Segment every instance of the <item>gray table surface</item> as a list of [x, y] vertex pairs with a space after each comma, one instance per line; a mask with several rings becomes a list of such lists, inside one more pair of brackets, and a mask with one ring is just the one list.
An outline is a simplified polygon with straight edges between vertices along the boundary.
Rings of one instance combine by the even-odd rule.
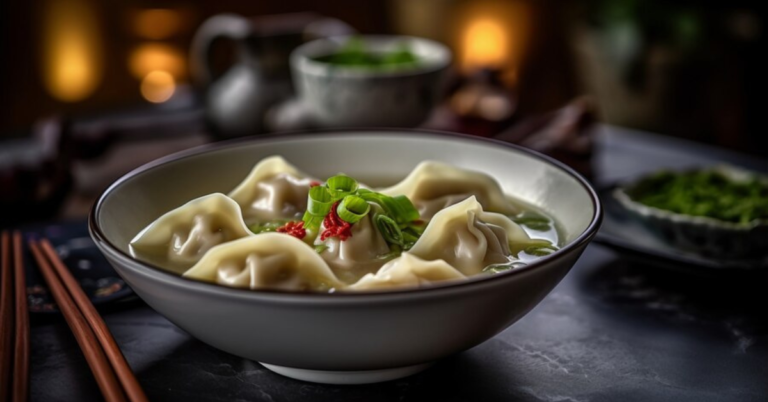
[[[102, 315], [152, 401], [329, 401], [350, 400], [373, 401], [659, 401], [768, 401], [768, 283], [765, 276], [743, 278], [694, 276], [667, 271], [646, 263], [639, 263], [603, 246], [592, 243], [567, 277], [527, 316], [486, 343], [437, 363], [433, 368], [412, 377], [386, 383], [362, 386], [332, 386], [306, 383], [284, 378], [255, 363], [217, 350], [196, 340], [138, 300], [115, 304], [104, 309]], [[768, 170], [767, 162], [695, 144], [611, 126], [601, 126], [598, 135], [598, 154], [594, 160], [598, 185], [631, 177], [661, 167], [679, 167], [726, 162], [764, 171]], [[33, 316], [31, 332], [31, 401], [80, 401], [101, 400], [100, 393], [69, 329], [59, 316]]]

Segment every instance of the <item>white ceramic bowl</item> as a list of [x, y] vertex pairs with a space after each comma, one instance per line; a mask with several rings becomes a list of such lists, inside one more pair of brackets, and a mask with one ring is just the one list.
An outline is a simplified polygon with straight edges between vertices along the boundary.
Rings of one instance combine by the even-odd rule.
[[337, 37], [317, 40], [303, 45], [293, 51], [290, 62], [295, 85], [301, 100], [315, 124], [324, 127], [358, 126], [414, 127], [426, 120], [438, 100], [441, 78], [451, 61], [451, 52], [446, 46], [430, 40], [407, 36], [361, 36], [365, 49], [375, 52], [384, 52], [394, 50], [405, 43], [420, 61], [418, 66], [395, 70], [366, 69], [336, 66], [313, 59], [334, 53], [348, 41], [351, 37]]
[[[195, 337], [221, 350], [259, 362], [279, 373], [303, 380], [332, 383], [363, 383], [389, 380], [418, 372], [436, 360], [478, 345], [516, 322], [545, 297], [574, 264], [599, 227], [602, 215], [597, 195], [584, 179], [560, 163], [522, 148], [495, 141], [459, 135], [399, 130], [312, 133], [254, 138], [204, 146], [155, 161], [124, 176], [105, 191], [92, 210], [89, 225], [93, 239], [121, 276], [150, 306]], [[261, 158], [277, 154], [281, 155], [302, 170], [323, 178], [343, 171], [370, 183], [402, 178], [420, 161], [432, 159], [488, 173], [497, 179], [506, 192], [545, 209], [559, 223], [564, 244], [560, 250], [526, 267], [491, 276], [478, 276], [456, 284], [421, 289], [371, 293], [316, 294], [235, 289], [186, 279], [130, 257], [128, 243], [137, 232], [163, 213], [194, 198], [213, 192], [229, 192]]]

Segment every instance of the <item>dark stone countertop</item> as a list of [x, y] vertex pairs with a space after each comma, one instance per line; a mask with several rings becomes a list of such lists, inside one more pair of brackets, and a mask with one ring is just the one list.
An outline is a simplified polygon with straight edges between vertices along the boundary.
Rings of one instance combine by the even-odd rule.
[[[598, 244], [592, 244], [566, 278], [526, 317], [484, 344], [444, 360], [421, 374], [392, 382], [361, 386], [332, 386], [300, 382], [276, 375], [256, 363], [219, 351], [196, 340], [136, 299], [106, 306], [102, 311], [106, 322], [152, 401], [331, 401], [346, 400], [377, 401], [583, 401], [768, 401], [768, 282], [765, 275], [744, 277], [691, 275], [664, 270], [646, 262], [638, 262]], [[34, 315], [31, 330], [31, 401], [97, 401], [102, 398], [79, 348], [62, 318], [55, 315]], [[624, 178], [663, 166], [675, 167], [724, 161], [763, 170], [766, 162], [679, 141], [672, 141], [613, 127], [605, 127], [599, 136], [598, 183]]]

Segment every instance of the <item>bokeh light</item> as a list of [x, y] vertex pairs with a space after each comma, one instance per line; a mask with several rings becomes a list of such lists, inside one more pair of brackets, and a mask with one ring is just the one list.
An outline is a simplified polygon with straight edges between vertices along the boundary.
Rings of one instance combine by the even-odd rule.
[[88, 98], [95, 90], [101, 81], [102, 75], [102, 52], [97, 17], [87, 0], [48, 0], [45, 4], [43, 42], [43, 82], [48, 93], [55, 98], [67, 102], [75, 102]]
[[143, 97], [148, 101], [154, 103], [162, 103], [170, 99], [174, 94], [176, 87], [176, 82], [173, 75], [165, 71], [152, 71], [145, 76], [142, 81], [140, 87], [140, 91]]

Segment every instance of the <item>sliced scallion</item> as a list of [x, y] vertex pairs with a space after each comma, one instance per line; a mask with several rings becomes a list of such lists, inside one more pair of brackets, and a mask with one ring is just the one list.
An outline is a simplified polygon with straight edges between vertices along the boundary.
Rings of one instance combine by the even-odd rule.
[[320, 186], [310, 187], [307, 208], [307, 212], [312, 215], [325, 216], [330, 210], [334, 201], [332, 196], [325, 187]]
[[382, 235], [387, 243], [394, 244], [399, 246], [403, 246], [403, 234], [398, 225], [393, 219], [386, 215], [382, 214], [376, 214], [374, 217], [374, 223], [379, 231]]
[[367, 201], [376, 203], [381, 206], [385, 213], [394, 219], [397, 223], [404, 223], [419, 219], [419, 213], [418, 211], [406, 196], [391, 197], [383, 194], [370, 191], [366, 191], [358, 190], [358, 196], [359, 196]]
[[353, 224], [361, 220], [370, 210], [370, 204], [359, 196], [349, 195], [343, 198], [337, 209], [337, 213], [341, 219], [349, 223]]
[[359, 185], [357, 181], [349, 176], [343, 175], [337, 175], [327, 179], [326, 186], [337, 199], [354, 192], [358, 189]]
[[304, 228], [308, 230], [312, 230], [313, 231], [318, 229], [321, 225], [325, 217], [324, 215], [313, 215], [307, 210], [304, 215], [302, 220], [304, 223]]

